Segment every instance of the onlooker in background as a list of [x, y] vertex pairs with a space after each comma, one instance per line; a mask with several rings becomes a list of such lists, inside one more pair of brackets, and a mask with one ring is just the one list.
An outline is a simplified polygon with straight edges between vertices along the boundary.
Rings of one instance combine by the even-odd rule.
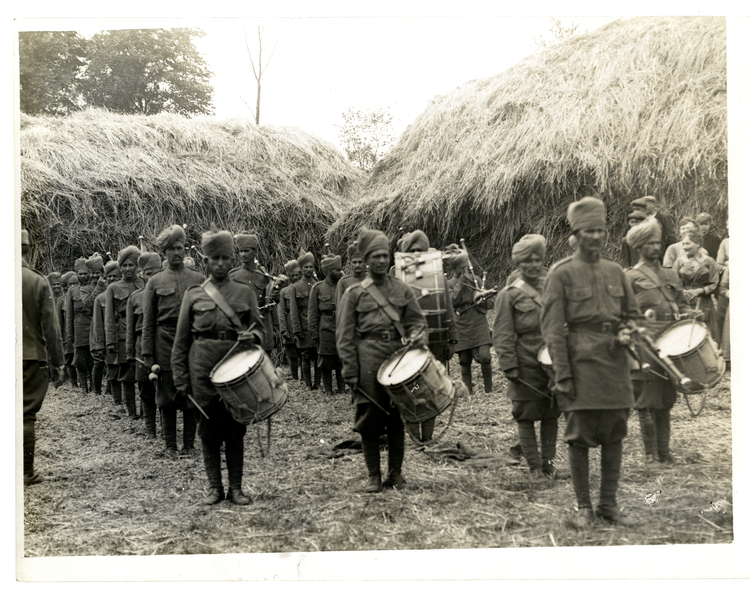
[[46, 278], [28, 266], [27, 258], [30, 241], [27, 230], [22, 230], [21, 236], [22, 252], [22, 315], [23, 359], [23, 447], [24, 485], [30, 485], [42, 482], [42, 477], [34, 471], [35, 437], [35, 426], [36, 416], [46, 395], [51, 373], [53, 384], [57, 386], [62, 383], [64, 378], [64, 359], [62, 342], [51, 289]]
[[702, 236], [703, 246], [709, 256], [715, 260], [716, 260], [721, 240], [712, 230], [712, 218], [710, 214], [703, 212], [696, 217], [696, 221], [699, 227]]
[[[625, 237], [623, 237], [621, 241], [621, 258], [623, 268], [630, 268], [638, 262], [638, 253], [630, 247]], [[648, 218], [648, 214], [642, 210], [636, 210], [628, 215], [628, 224], [630, 228], [644, 221]]]
[[[684, 254], [682, 243], [682, 237], [686, 232], [691, 231], [699, 233], [699, 228], [697, 222], [691, 218], [686, 217], [681, 219], [678, 225], [679, 235], [679, 241], [670, 245], [665, 252], [662, 265], [666, 268], [669, 268], [673, 266], [676, 259]], [[706, 249], [701, 248], [702, 253], [707, 254]]]
[[731, 356], [730, 341], [730, 323], [729, 300], [729, 267], [726, 267], [721, 277], [719, 287], [719, 300], [724, 302], [724, 307], [725, 311], [722, 323], [719, 324], [721, 329], [721, 338], [719, 344], [726, 363], [727, 370], [730, 369]]
[[729, 259], [729, 236], [720, 243], [716, 259], [717, 264], [722, 268], [728, 267]]
[[649, 216], [654, 216], [661, 225], [662, 233], [662, 251], [665, 251], [667, 247], [676, 241], [674, 234], [674, 221], [669, 214], [662, 210], [661, 204], [655, 196], [646, 196], [642, 198], [646, 206], [646, 211]]

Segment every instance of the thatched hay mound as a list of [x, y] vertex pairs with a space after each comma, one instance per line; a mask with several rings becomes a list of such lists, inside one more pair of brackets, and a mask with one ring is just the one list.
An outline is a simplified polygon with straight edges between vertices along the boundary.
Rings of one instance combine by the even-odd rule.
[[321, 252], [324, 233], [358, 191], [365, 177], [334, 147], [295, 128], [258, 127], [246, 120], [186, 119], [174, 115], [138, 116], [113, 114], [92, 109], [64, 118], [21, 116], [21, 144], [22, 224], [31, 231], [39, 267], [62, 269], [70, 267], [75, 257], [97, 251], [116, 251], [128, 244], [137, 244], [139, 235], [145, 236], [147, 246], [167, 224], [187, 224], [188, 243], [200, 246], [200, 234], [213, 223], [232, 232], [255, 228], [261, 241], [260, 259], [278, 272], [285, 261], [298, 255], [300, 247]]
[[615, 21], [593, 32], [581, 34], [531, 56], [505, 72], [491, 78], [472, 81], [448, 95], [437, 97], [403, 134], [393, 151], [376, 165], [364, 189], [364, 196], [329, 231], [329, 241], [337, 246], [351, 237], [364, 224], [385, 230], [395, 241], [400, 229], [423, 228], [437, 248], [464, 237], [471, 253], [496, 273], [509, 269], [511, 245], [525, 232], [541, 233], [550, 238], [553, 258], [567, 252], [565, 212], [570, 201], [598, 192], [608, 205], [611, 253], [624, 233], [627, 206], [631, 199], [650, 194], [661, 197], [673, 215], [709, 210], [721, 231], [727, 212], [727, 113], [726, 34], [724, 18], [648, 18]]

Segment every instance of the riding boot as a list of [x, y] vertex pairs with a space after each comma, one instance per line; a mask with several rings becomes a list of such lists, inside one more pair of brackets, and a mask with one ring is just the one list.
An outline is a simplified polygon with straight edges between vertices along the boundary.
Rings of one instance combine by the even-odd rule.
[[186, 408], [183, 412], [183, 450], [192, 450], [194, 447], [194, 443], [197, 427], [196, 410], [192, 408]]
[[135, 395], [135, 383], [132, 381], [121, 381], [120, 384], [122, 396], [128, 415], [132, 419], [137, 419], [137, 413]]
[[322, 373], [322, 378], [324, 395], [329, 396], [333, 396], [332, 381], [332, 370], [320, 368], [316, 368], [316, 377], [318, 372]]
[[336, 383], [337, 391], [336, 389], [337, 394], [344, 394], [346, 390], [346, 385], [343, 377], [341, 371], [341, 367], [336, 370]]
[[467, 389], [470, 395], [473, 393], [473, 386], [472, 379], [471, 366], [460, 365], [461, 373], [461, 378]]
[[221, 489], [223, 494], [223, 487], [221, 469], [221, 456], [220, 451], [222, 443], [211, 440], [201, 439], [201, 446], [204, 465], [209, 485], [211, 489]]
[[294, 380], [299, 380], [299, 362], [298, 358], [289, 358], [289, 363], [290, 367], [291, 377]]
[[302, 356], [301, 360], [300, 358], [302, 378], [305, 384], [307, 390], [312, 390], [312, 381], [311, 368], [309, 359], [304, 356]]
[[122, 405], [122, 400], [121, 383], [115, 378], [108, 380], [114, 404], [117, 405]]
[[77, 369], [78, 381], [79, 385], [81, 389], [84, 394], [88, 394], [89, 392], [88, 374], [86, 369]]
[[616, 496], [620, 473], [622, 458], [622, 442], [611, 444], [601, 445], [601, 480], [599, 505], [597, 510], [602, 509], [608, 512], [616, 509], [617, 505]]
[[519, 438], [523, 454], [532, 473], [540, 473], [542, 464], [539, 451], [534, 422], [530, 420], [519, 420], [517, 423]]
[[577, 505], [579, 509], [592, 507], [589, 490], [589, 471], [588, 448], [568, 445], [568, 451], [572, 482], [574, 491], [576, 496]]
[[644, 451], [646, 463], [650, 463], [656, 461], [657, 431], [656, 425], [654, 422], [654, 416], [651, 409], [646, 408], [638, 410], [639, 424], [644, 447]]
[[171, 402], [160, 408], [162, 416], [162, 429], [165, 442], [165, 447], [168, 454], [176, 453], [177, 449], [176, 436], [176, 419], [177, 409], [174, 403]]
[[492, 368], [491, 363], [481, 363], [481, 369], [484, 387], [485, 393], [491, 393], [493, 388], [492, 379]]
[[670, 439], [671, 431], [670, 414], [671, 408], [654, 410], [655, 429], [656, 445], [659, 461], [668, 463], [675, 462], [670, 450]]
[[95, 365], [93, 369], [93, 380], [92, 387], [93, 385], [94, 394], [98, 395], [102, 395], [102, 386], [104, 367], [100, 365]]

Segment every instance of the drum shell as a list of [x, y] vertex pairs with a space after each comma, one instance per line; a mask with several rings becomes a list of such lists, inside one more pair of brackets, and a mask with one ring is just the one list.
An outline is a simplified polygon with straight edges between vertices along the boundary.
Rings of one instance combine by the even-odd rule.
[[211, 374], [212, 383], [236, 421], [247, 425], [265, 420], [281, 409], [288, 399], [288, 390], [286, 382], [276, 373], [271, 360], [266, 353], [262, 350], [259, 361], [249, 367], [243, 375], [228, 382], [218, 383], [214, 381], [213, 376], [216, 369], [226, 360], [230, 360], [231, 356], [225, 357], [214, 369]]
[[445, 287], [446, 281], [443, 273], [442, 256], [441, 251], [427, 251], [410, 253], [398, 252], [394, 254], [395, 276], [411, 287], [427, 322], [428, 327], [429, 345], [446, 344], [450, 341], [448, 323], [450, 319], [448, 311], [448, 299], [449, 295]]
[[455, 388], [447, 373], [444, 365], [437, 361], [429, 351], [425, 350], [425, 362], [417, 373], [402, 382], [393, 384], [383, 384], [382, 377], [407, 349], [401, 349], [389, 357], [381, 366], [378, 372], [378, 381], [386, 391], [393, 402], [398, 406], [401, 417], [407, 423], [422, 423], [437, 416], [448, 408], [455, 399]]
[[667, 338], [675, 337], [677, 331], [686, 325], [699, 325], [704, 332], [704, 336], [685, 352], [680, 354], [669, 354], [669, 358], [679, 370], [693, 382], [692, 386], [686, 387], [675, 381], [675, 385], [679, 391], [687, 394], [703, 392], [707, 388], [715, 386], [722, 379], [727, 365], [716, 344], [711, 337], [708, 327], [703, 323], [690, 320], [682, 320], [665, 329], [656, 341], [657, 347], [661, 348]]

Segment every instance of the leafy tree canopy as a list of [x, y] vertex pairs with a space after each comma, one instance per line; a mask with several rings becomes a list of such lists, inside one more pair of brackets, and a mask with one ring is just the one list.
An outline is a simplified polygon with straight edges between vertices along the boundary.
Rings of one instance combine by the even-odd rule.
[[337, 126], [339, 130], [339, 140], [342, 147], [352, 164], [366, 171], [371, 170], [375, 163], [387, 153], [393, 145], [395, 139], [392, 126], [393, 117], [388, 107], [369, 109], [351, 107], [342, 113], [343, 123]]

